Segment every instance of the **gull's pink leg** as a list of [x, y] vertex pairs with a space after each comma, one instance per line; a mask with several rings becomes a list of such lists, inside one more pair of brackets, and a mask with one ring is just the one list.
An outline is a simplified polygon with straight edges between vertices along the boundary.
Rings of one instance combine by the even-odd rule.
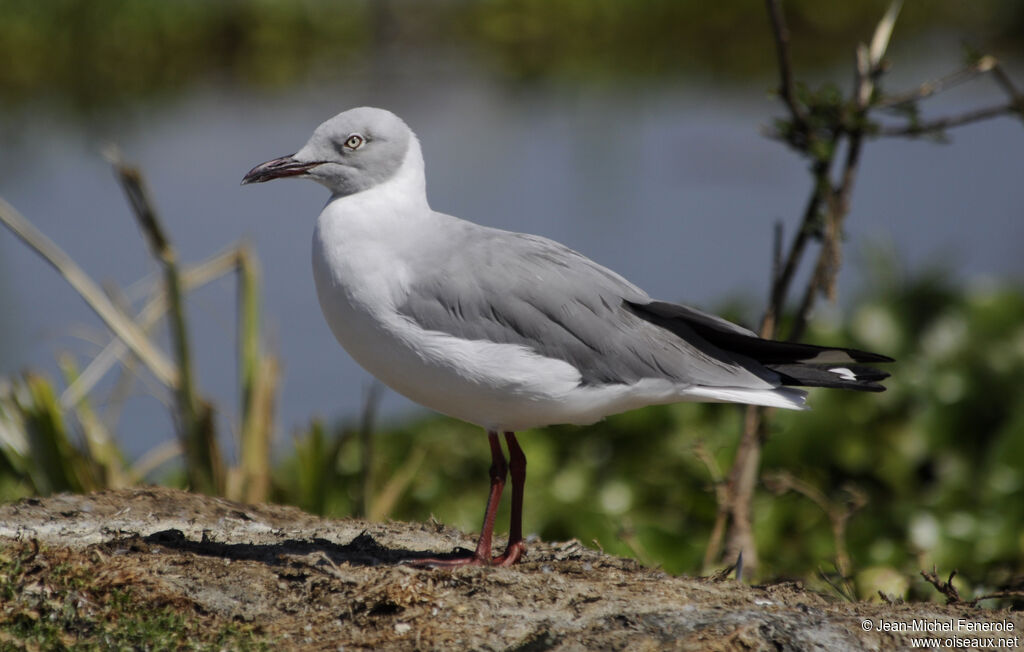
[[[471, 565], [490, 565], [494, 522], [508, 471], [508, 467], [496, 432], [489, 431], [488, 435], [492, 458], [490, 473], [491, 485], [481, 533], [475, 550], [471, 555], [445, 559], [433, 558], [410, 560], [406, 563], [417, 566], [448, 567]], [[521, 515], [521, 488], [519, 492]], [[515, 488], [515, 475], [512, 480]], [[516, 503], [513, 502], [513, 511]]]
[[492, 560], [493, 564], [503, 566], [509, 566], [518, 562], [525, 552], [525, 544], [522, 534], [522, 522], [523, 500], [526, 471], [526, 459], [513, 431], [504, 433], [509, 452], [512, 493], [509, 540], [505, 552]]
[[475, 558], [490, 564], [493, 532], [496, 515], [508, 472], [508, 467], [496, 432], [489, 431], [488, 435], [492, 458], [492, 464], [489, 470], [491, 485], [481, 533], [474, 555]]

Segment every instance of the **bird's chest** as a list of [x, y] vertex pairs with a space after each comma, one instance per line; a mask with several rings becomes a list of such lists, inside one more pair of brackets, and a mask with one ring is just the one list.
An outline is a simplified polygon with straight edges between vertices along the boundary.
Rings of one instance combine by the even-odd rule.
[[373, 373], [393, 363], [387, 353], [398, 344], [389, 323], [394, 315], [394, 307], [407, 283], [408, 274], [397, 244], [378, 234], [371, 238], [359, 228], [321, 217], [314, 232], [312, 258], [314, 280], [322, 312], [336, 338], [354, 358]]
[[394, 224], [378, 211], [372, 223], [360, 222], [360, 216], [347, 215], [342, 219], [328, 213], [319, 219], [313, 242], [313, 270], [319, 302], [326, 321], [339, 343], [361, 366], [393, 389], [420, 403], [442, 411], [441, 397], [433, 395], [444, 387], [450, 387], [457, 373], [445, 362], [444, 351], [433, 344], [433, 337], [401, 314], [398, 308], [406, 299], [411, 281], [416, 276], [415, 261], [421, 260], [424, 248], [431, 248], [429, 232], [408, 224]]
[[[580, 375], [574, 367], [560, 360], [546, 358], [524, 346], [453, 336], [441, 331], [425, 329], [398, 309], [407, 301], [414, 281], [431, 271], [422, 265], [443, 255], [446, 248], [436, 235], [444, 229], [396, 228], [377, 213], [376, 222], [363, 228], [358, 216], [344, 222], [329, 214], [320, 218], [313, 240], [313, 268], [319, 301], [325, 317], [337, 340], [360, 365], [399, 393], [434, 410], [490, 428], [526, 425], [563, 420], [549, 415], [532, 416], [542, 405], [558, 399], [578, 386]], [[450, 246], [446, 255], [455, 255]]]

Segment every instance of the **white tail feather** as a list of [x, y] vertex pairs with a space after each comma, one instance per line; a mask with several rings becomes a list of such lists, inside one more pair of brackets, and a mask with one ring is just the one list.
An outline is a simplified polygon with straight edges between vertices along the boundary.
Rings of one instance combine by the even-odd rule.
[[688, 399], [696, 401], [739, 403], [799, 410], [810, 409], [805, 405], [807, 392], [803, 390], [787, 387], [767, 389], [732, 388], [722, 387], [691, 387], [684, 392], [684, 400]]

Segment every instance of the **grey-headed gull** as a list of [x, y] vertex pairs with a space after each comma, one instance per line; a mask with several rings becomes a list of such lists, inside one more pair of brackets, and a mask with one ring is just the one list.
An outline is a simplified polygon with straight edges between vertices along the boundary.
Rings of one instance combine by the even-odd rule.
[[[885, 356], [861, 351], [766, 340], [749, 330], [692, 307], [655, 300], [621, 276], [561, 244], [542, 237], [486, 227], [432, 210], [426, 198], [424, 163], [418, 138], [400, 118], [386, 110], [364, 107], [345, 111], [320, 125], [299, 152], [257, 165], [242, 179], [246, 184], [286, 177], [309, 178], [325, 186], [332, 194], [315, 225], [312, 252], [314, 278], [322, 311], [337, 340], [358, 363], [392, 389], [429, 408], [485, 428], [491, 448], [490, 492], [478, 545], [472, 554], [422, 560], [426, 565], [511, 565], [523, 556], [522, 505], [526, 460], [514, 434], [518, 430], [557, 424], [590, 424], [604, 417], [643, 406], [687, 401], [724, 402], [804, 409], [806, 393], [800, 386], [879, 391], [886, 374], [865, 364], [892, 361]], [[509, 469], [513, 490], [509, 543], [503, 555], [490, 557], [494, 518]], [[498, 433], [504, 433], [510, 461], [503, 454]]]

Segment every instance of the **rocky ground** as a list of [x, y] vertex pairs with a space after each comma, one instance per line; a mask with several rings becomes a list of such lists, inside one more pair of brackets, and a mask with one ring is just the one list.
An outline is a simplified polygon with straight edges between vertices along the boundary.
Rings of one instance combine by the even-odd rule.
[[[441, 552], [474, 545], [470, 537], [437, 524], [382, 523], [321, 519], [292, 508], [268, 505], [252, 506], [168, 489], [150, 488], [25, 500], [0, 507], [0, 552], [8, 568], [0, 598], [0, 648], [18, 644], [18, 626], [43, 618], [40, 595], [57, 595], [54, 583], [74, 569], [77, 602], [61, 601], [59, 641], [97, 643], [97, 627], [76, 629], [76, 613], [106, 601], [104, 591], [128, 597], [132, 609], [174, 609], [186, 628], [192, 618], [203, 622], [196, 632], [209, 632], [226, 623], [244, 628], [245, 637], [226, 646], [269, 646], [284, 649], [469, 649], [530, 651], [604, 649], [655, 650], [882, 650], [910, 648], [912, 635], [948, 638], [939, 647], [1006, 646], [1023, 639], [1024, 614], [957, 605], [852, 603], [813, 592], [791, 583], [751, 587], [733, 580], [673, 576], [583, 547], [577, 542], [531, 542], [526, 562], [512, 568], [419, 569], [398, 563], [425, 551]], [[911, 626], [915, 619], [922, 623], [949, 623], [954, 631], [912, 634], [878, 630], [878, 625]], [[960, 622], [1006, 629], [1010, 631], [981, 631]]]

